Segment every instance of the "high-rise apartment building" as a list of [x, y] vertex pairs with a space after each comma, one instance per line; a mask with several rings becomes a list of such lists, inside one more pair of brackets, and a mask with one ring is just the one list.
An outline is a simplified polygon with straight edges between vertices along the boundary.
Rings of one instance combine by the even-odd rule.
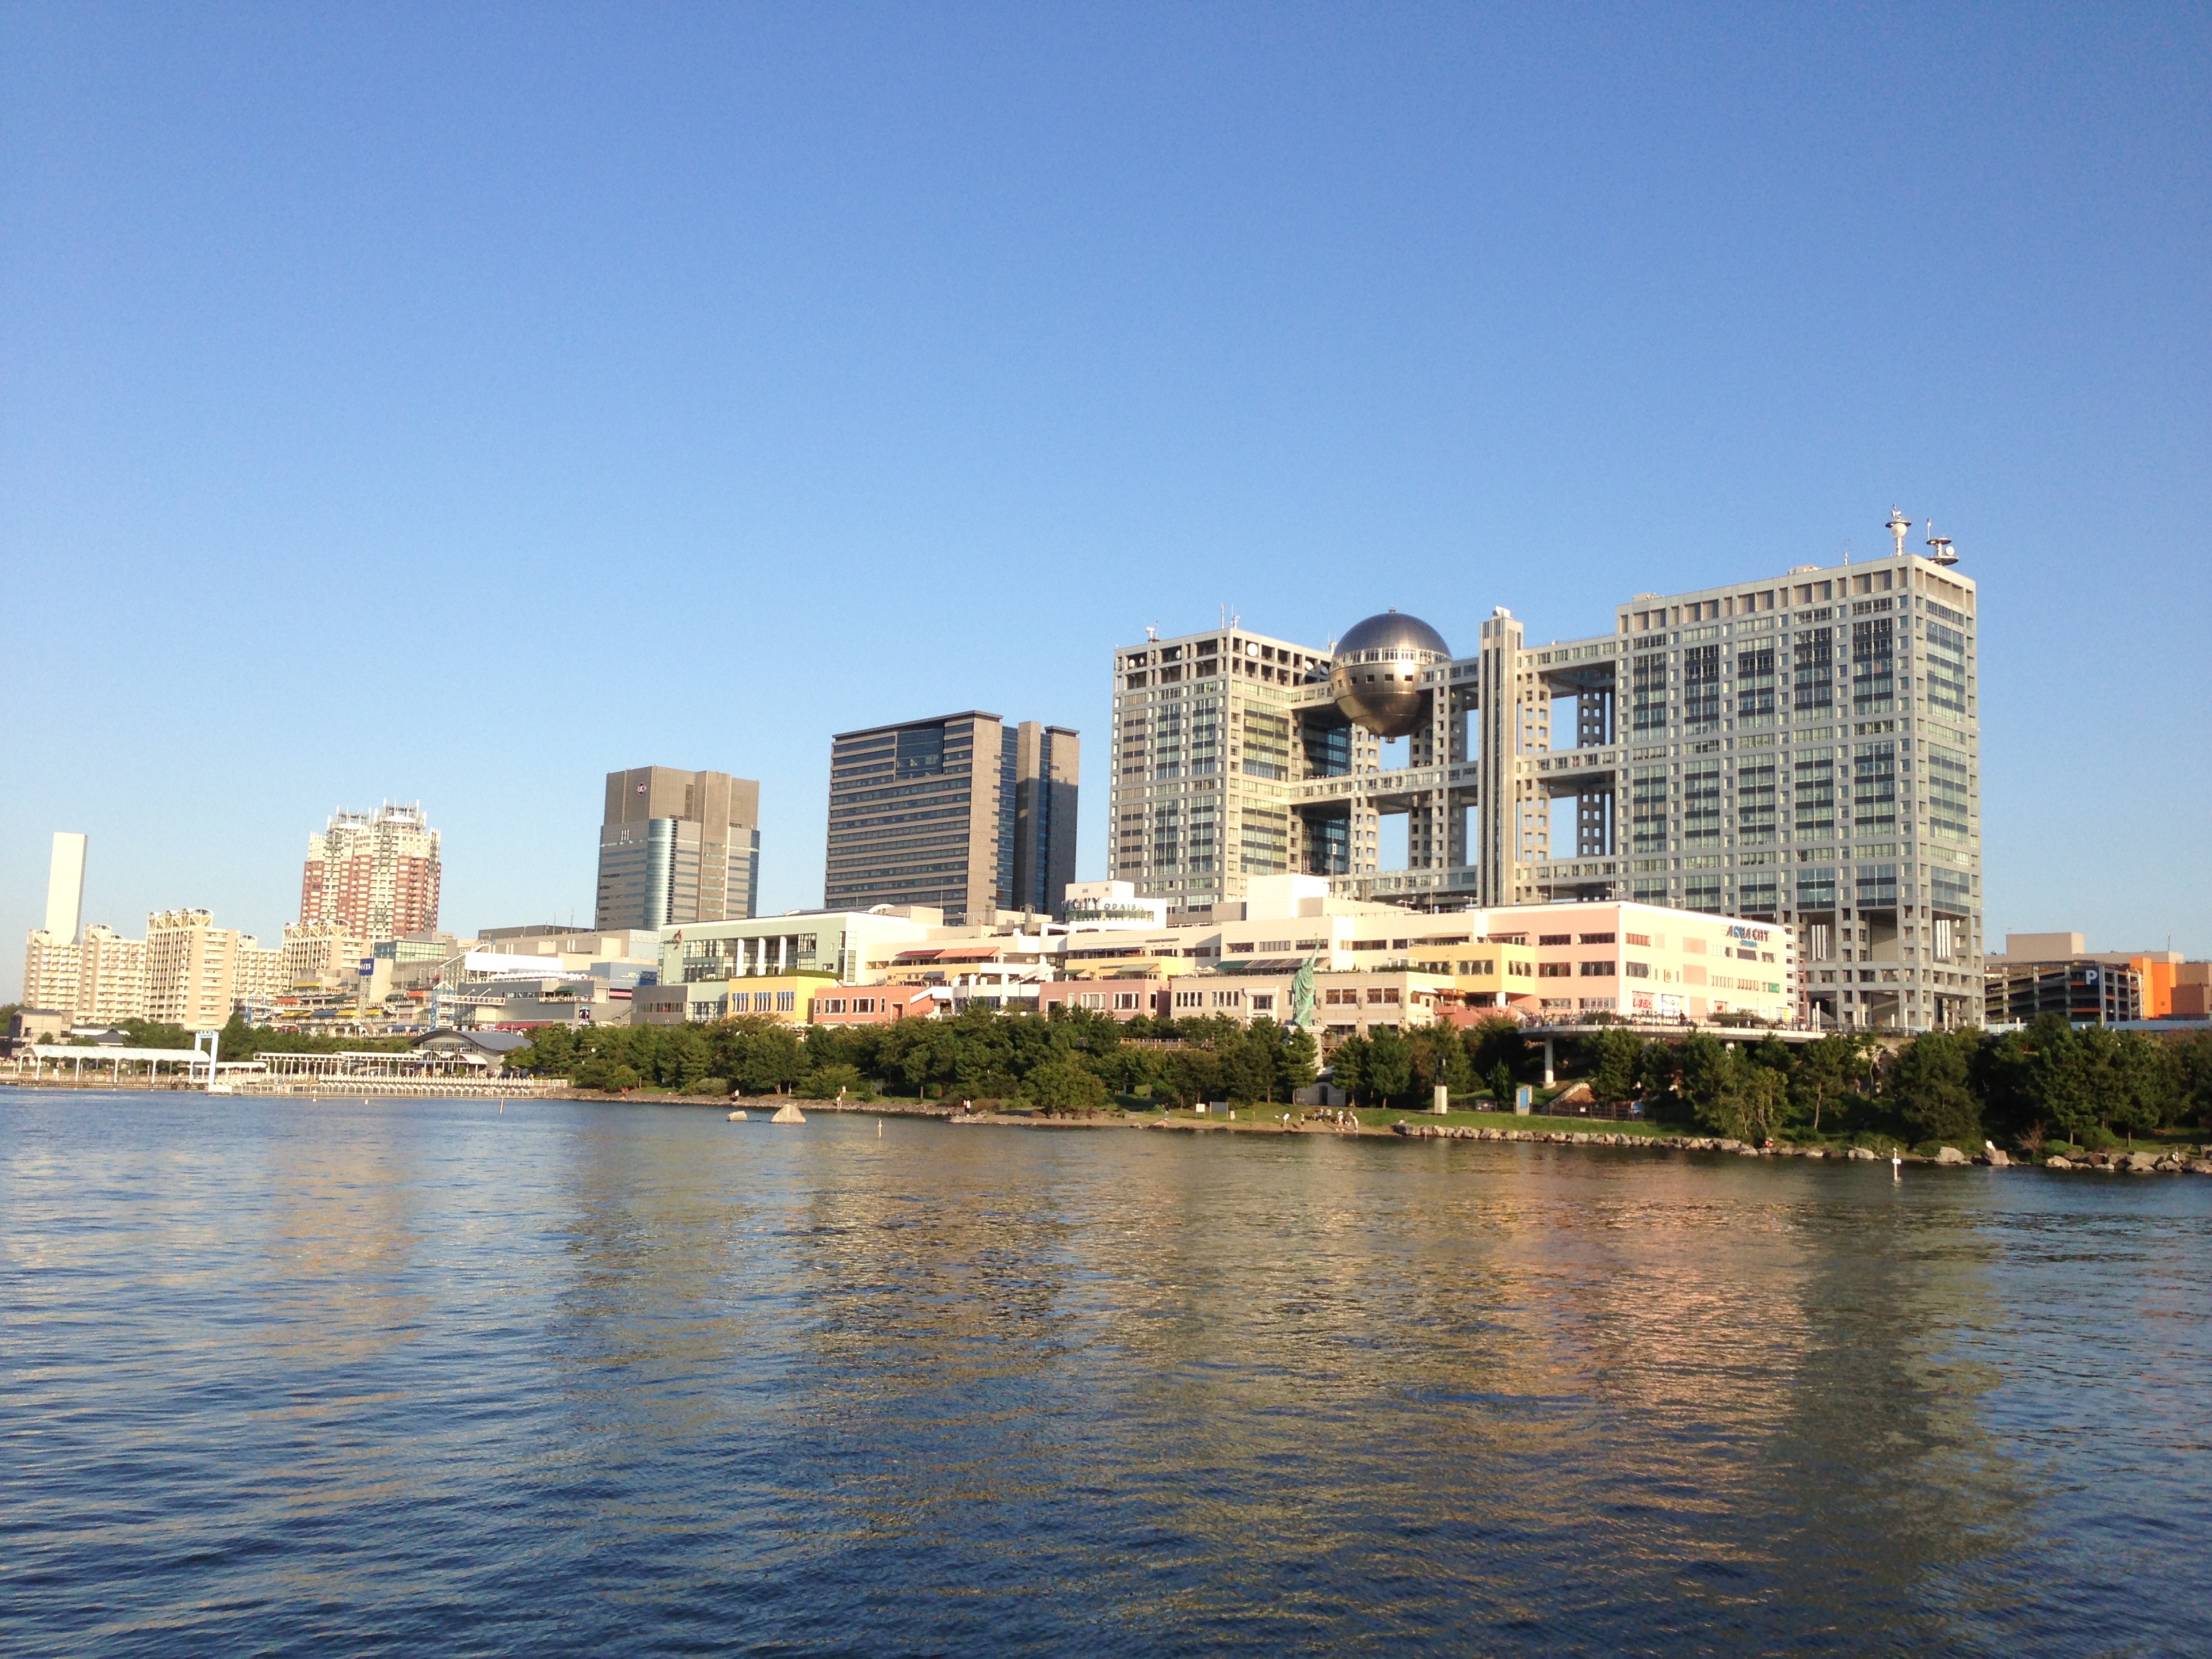
[[950, 921], [987, 922], [1000, 910], [1058, 911], [1073, 873], [1080, 751], [1077, 732], [1031, 721], [1012, 726], [995, 714], [972, 710], [939, 718], [836, 734], [833, 738], [824, 904], [831, 911], [865, 910], [878, 904], [927, 906], [941, 909]]
[[54, 832], [52, 842], [44, 926], [27, 933], [21, 1002], [25, 1007], [69, 1013], [76, 1006], [80, 957], [78, 939], [88, 837], [78, 832]]
[[74, 1012], [76, 1003], [81, 958], [81, 946], [73, 943], [63, 944], [51, 929], [31, 929], [27, 936], [21, 1004], [27, 1008], [67, 1013]]
[[236, 930], [214, 927], [210, 911], [189, 908], [154, 913], [148, 918], [147, 957], [147, 1018], [195, 1030], [220, 1026], [227, 1021], [234, 1005], [241, 951], [254, 943]]
[[[1532, 646], [1503, 608], [1482, 623], [1478, 652], [1455, 657], [1427, 625], [1395, 613], [1367, 619], [1328, 652], [1227, 629], [1126, 647], [1115, 653], [1112, 875], [1186, 909], [1237, 900], [1249, 875], [1282, 870], [1329, 876], [1337, 893], [1423, 907], [1624, 900], [1778, 921], [1796, 929], [1803, 1012], [1825, 1024], [1924, 1028], [1979, 1023], [1982, 980], [1976, 590], [1940, 538], [1924, 556], [1905, 550], [1905, 520], [1893, 514], [1891, 556], [1624, 601], [1609, 634]], [[1406, 818], [1406, 867], [1381, 868], [1381, 819]], [[1401, 738], [1407, 749], [1385, 761], [1382, 741]]]
[[386, 802], [374, 814], [335, 811], [323, 832], [311, 836], [302, 878], [301, 923], [333, 922], [372, 939], [389, 939], [436, 926], [440, 902], [441, 834], [429, 828], [419, 805], [405, 805]]
[[286, 927], [281, 948], [283, 988], [305, 986], [331, 988], [337, 987], [347, 973], [358, 971], [362, 961], [370, 958], [374, 942], [335, 922], [311, 922]]
[[147, 941], [125, 939], [104, 924], [92, 924], [85, 929], [79, 950], [79, 973], [74, 1016], [81, 1023], [112, 1025], [125, 1020], [147, 1018]]
[[599, 854], [596, 929], [655, 928], [687, 923], [750, 918], [758, 903], [759, 784], [729, 775], [654, 766], [607, 774]]

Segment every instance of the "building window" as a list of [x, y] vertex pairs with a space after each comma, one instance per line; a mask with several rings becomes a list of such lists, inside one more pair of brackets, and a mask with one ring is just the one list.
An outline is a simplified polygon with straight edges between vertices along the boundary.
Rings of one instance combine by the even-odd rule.
[[1793, 698], [1795, 708], [1802, 711], [1830, 708], [1832, 702], [1833, 651], [1833, 629], [1824, 628], [1802, 631], [1797, 637], [1793, 657]]
[[1634, 657], [1632, 665], [1632, 726], [1637, 731], [1661, 729], [1667, 725], [1667, 658], [1663, 653]]
[[1853, 782], [1853, 822], [1857, 829], [1893, 829], [1896, 823], [1897, 775], [1895, 746], [1893, 741], [1857, 744], [1854, 754]]
[[1565, 977], [1573, 975], [1573, 964], [1563, 962], [1543, 962], [1538, 965], [1538, 977]]
[[1861, 714], [1891, 710], [1894, 706], [1893, 619], [1886, 617], [1852, 623], [1853, 690], [1855, 712]]
[[1720, 716], [1720, 648], [1717, 644], [1690, 647], [1683, 652], [1683, 720], [1692, 726], [1717, 721]]
[[1579, 972], [1582, 976], [1603, 977], [1613, 977], [1616, 972], [1616, 965], [1613, 961], [1584, 961], [1579, 963]]
[[1744, 718], [1772, 714], [1775, 706], [1774, 651], [1771, 646], [1739, 653], [1737, 665], [1737, 713]]

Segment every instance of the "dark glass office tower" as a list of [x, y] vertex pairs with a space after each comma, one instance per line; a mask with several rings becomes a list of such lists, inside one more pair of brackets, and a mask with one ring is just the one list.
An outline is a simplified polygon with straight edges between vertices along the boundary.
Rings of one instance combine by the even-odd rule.
[[1074, 870], [1080, 737], [1073, 730], [1030, 722], [1011, 726], [995, 714], [974, 710], [933, 719], [837, 734], [833, 742], [824, 902], [830, 909], [865, 909], [878, 904], [927, 906], [941, 909], [949, 922], [988, 922], [1000, 909], [1059, 913]]

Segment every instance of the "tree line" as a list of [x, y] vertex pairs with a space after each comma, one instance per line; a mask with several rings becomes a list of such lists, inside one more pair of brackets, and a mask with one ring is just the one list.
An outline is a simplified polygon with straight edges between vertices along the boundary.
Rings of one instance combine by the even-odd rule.
[[1645, 1115], [1745, 1139], [1874, 1133], [1909, 1144], [1947, 1143], [1969, 1150], [1990, 1139], [2033, 1152], [2057, 1142], [2100, 1148], [2123, 1137], [2204, 1120], [2212, 1113], [2212, 1032], [2172, 1038], [2094, 1026], [2077, 1030], [2055, 1014], [2020, 1030], [1997, 1035], [1972, 1030], [1927, 1032], [1888, 1052], [1865, 1033], [1833, 1034], [1799, 1046], [1771, 1038], [1737, 1044], [1700, 1032], [1677, 1042], [1650, 1041], [1628, 1030], [1607, 1030], [1585, 1043], [1588, 1078], [1594, 1097], [1603, 1103], [1640, 1103]]
[[[1042, 1016], [972, 1008], [951, 1019], [902, 1021], [882, 1026], [792, 1026], [752, 1016], [706, 1024], [540, 1028], [508, 1066], [567, 1079], [579, 1086], [615, 1090], [654, 1085], [690, 1092], [796, 1093], [807, 1097], [896, 1096], [1026, 1104], [1059, 1114], [1103, 1109], [1118, 1095], [1138, 1095], [1186, 1107], [1204, 1101], [1281, 1104], [1315, 1080], [1317, 1054], [1310, 1033], [1261, 1019], [1245, 1026], [1229, 1019], [1118, 1021], [1095, 1012], [1060, 1007]], [[1135, 1040], [1165, 1038], [1182, 1046], [1155, 1048]]]

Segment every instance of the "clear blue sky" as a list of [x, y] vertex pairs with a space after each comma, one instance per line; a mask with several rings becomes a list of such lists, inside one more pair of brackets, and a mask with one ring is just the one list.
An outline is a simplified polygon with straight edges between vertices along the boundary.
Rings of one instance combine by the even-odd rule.
[[11, 738], [0, 802], [0, 919], [11, 939], [38, 921], [50, 831], [90, 832], [88, 916], [136, 931], [150, 907], [195, 903], [271, 939], [295, 913], [304, 841], [334, 806], [420, 799], [446, 836], [445, 923], [458, 929], [590, 913], [602, 775], [643, 763], [724, 769], [763, 781], [767, 907], [818, 903], [829, 732], [974, 706], [1085, 731], [1084, 873], [1101, 872], [1109, 652], [1152, 623], [1187, 630], [1232, 605], [1253, 628], [1316, 643], [1386, 605], [1422, 614], [1462, 650], [1500, 603], [1545, 638], [1603, 629], [1615, 599], [1876, 550], [1892, 502], [1954, 537], [1981, 591], [1988, 921], [2212, 952], [2207, 682], [2212, 14], [2201, 8], [507, 7], [10, 7], [0, 12], [0, 632]]

